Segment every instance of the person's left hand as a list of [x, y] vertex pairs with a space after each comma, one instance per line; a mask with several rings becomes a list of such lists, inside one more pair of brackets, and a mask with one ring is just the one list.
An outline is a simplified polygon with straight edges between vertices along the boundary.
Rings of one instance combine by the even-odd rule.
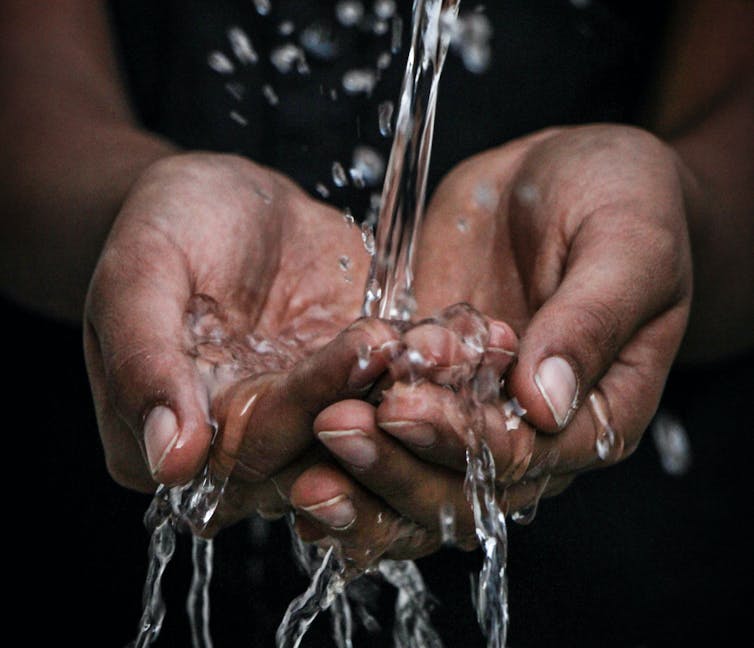
[[[487, 441], [495, 458], [506, 509], [524, 509], [542, 495], [559, 493], [579, 472], [616, 463], [633, 452], [657, 407], [665, 380], [685, 329], [691, 294], [691, 262], [684, 211], [683, 168], [671, 150], [648, 133], [620, 126], [591, 126], [538, 133], [472, 158], [455, 169], [442, 183], [429, 206], [418, 256], [416, 295], [422, 315], [431, 315], [452, 302], [466, 301], [497, 322], [491, 328], [493, 338], [480, 362], [489, 362], [489, 350], [518, 350], [517, 360], [506, 378], [506, 390], [526, 410], [525, 419], [513, 427], [500, 408], [487, 408]], [[411, 521], [409, 539], [389, 550], [402, 557], [432, 552], [441, 542], [438, 509], [445, 501], [454, 505], [460, 544], [473, 546], [473, 520], [462, 495], [465, 439], [463, 405], [439, 380], [425, 380], [417, 385], [400, 383], [387, 390], [378, 408], [352, 401], [341, 402], [322, 412], [315, 422], [315, 432], [351, 477], [315, 465], [293, 484], [292, 501], [300, 513], [299, 527], [308, 539], [332, 534], [347, 546], [358, 547], [367, 542], [386, 515], [375, 515], [377, 496], [398, 516]], [[362, 504], [355, 525], [335, 533], [306, 513], [313, 491], [335, 497], [345, 493]], [[430, 329], [412, 331], [414, 346], [440, 366], [453, 364], [459, 341], [429, 325]]]

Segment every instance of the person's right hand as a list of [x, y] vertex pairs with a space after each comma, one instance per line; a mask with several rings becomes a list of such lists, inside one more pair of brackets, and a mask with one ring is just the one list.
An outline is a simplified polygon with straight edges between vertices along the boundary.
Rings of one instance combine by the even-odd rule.
[[358, 320], [369, 259], [357, 228], [348, 225], [341, 213], [312, 199], [283, 176], [238, 157], [196, 153], [165, 158], [150, 167], [135, 184], [111, 230], [92, 278], [85, 311], [85, 353], [99, 428], [110, 473], [122, 485], [149, 493], [160, 483], [170, 486], [189, 482], [209, 460], [212, 473], [221, 480], [232, 475], [217, 526], [226, 524], [259, 509], [285, 507], [272, 476], [295, 460], [306, 465], [314, 418], [323, 408], [339, 399], [361, 397], [385, 368], [396, 335], [390, 326], [377, 320]]

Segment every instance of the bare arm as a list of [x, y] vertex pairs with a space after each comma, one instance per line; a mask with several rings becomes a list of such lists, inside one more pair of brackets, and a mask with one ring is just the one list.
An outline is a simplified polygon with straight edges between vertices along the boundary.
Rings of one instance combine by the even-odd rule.
[[43, 3], [7, 0], [0, 5], [0, 237], [0, 291], [14, 299], [56, 317], [79, 322], [91, 274], [111, 224], [135, 178], [152, 162], [174, 150], [172, 146], [138, 127], [133, 118], [116, 70], [104, 4], [87, 0], [64, 0]]
[[698, 0], [693, 3], [680, 3], [675, 31], [670, 42], [670, 53], [662, 78], [654, 129], [672, 145], [691, 172], [687, 181], [688, 215], [695, 273], [695, 293], [688, 330], [681, 352], [681, 361], [702, 361], [736, 353], [754, 346], [754, 3], [740, 0]]

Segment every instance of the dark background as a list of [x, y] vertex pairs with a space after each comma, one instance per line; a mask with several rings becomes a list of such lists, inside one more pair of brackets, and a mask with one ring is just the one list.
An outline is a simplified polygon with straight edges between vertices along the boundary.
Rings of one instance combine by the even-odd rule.
[[[694, 453], [691, 471], [679, 478], [664, 473], [649, 434], [633, 457], [621, 465], [581, 477], [560, 497], [543, 503], [532, 526], [510, 526], [510, 648], [545, 646], [674, 646], [710, 641], [724, 646], [749, 628], [753, 539], [749, 518], [754, 394], [754, 354], [716, 365], [674, 370], [662, 406], [683, 420]], [[141, 520], [150, 499], [118, 487], [106, 473], [83, 364], [80, 332], [0, 300], [5, 352], [6, 473], [7, 590], [13, 600], [8, 626], [19, 629], [26, 645], [53, 645], [81, 638], [86, 645], [123, 646], [136, 635], [149, 541]], [[226, 117], [235, 101], [223, 92], [224, 81], [205, 66], [208, 51], [225, 48], [224, 31], [237, 23], [253, 34], [260, 54], [276, 41], [274, 22], [292, 11], [299, 25], [317, 17], [311, 4], [280, 0], [265, 24], [245, 2], [177, 2], [112, 2], [115, 28], [120, 37], [125, 74], [142, 122], [187, 147], [241, 152], [288, 172], [309, 190], [328, 177], [332, 160], [347, 161], [355, 142], [368, 142], [386, 153], [390, 144], [376, 133], [376, 104], [397, 95], [401, 64], [394, 65], [370, 98], [331, 102], [316, 87], [337, 87], [344, 68], [372, 59], [385, 45], [362, 46], [343, 41], [349, 56], [335, 64], [314, 64], [311, 80], [280, 78], [265, 63], [238, 75], [251, 89], [273, 81], [282, 101], [277, 110], [250, 94], [242, 106], [252, 126], [243, 130]], [[529, 2], [513, 0], [488, 7], [495, 24], [495, 61], [489, 74], [472, 78], [451, 55], [443, 80], [431, 183], [466, 156], [548, 125], [597, 121], [638, 122], [657, 58], [664, 14], [659, 3], [596, 2], [582, 12], [564, 1]], [[218, 536], [212, 595], [212, 628], [216, 646], [268, 646], [288, 602], [308, 584], [293, 570], [286, 528], [258, 523], [238, 525]], [[434, 618], [447, 647], [482, 645], [470, 604], [469, 575], [480, 568], [480, 555], [448, 550], [419, 563], [437, 603]], [[166, 576], [168, 615], [159, 646], [190, 646], [183, 602], [190, 577], [188, 541], [184, 536]], [[359, 210], [365, 195], [346, 191], [332, 194], [333, 202]], [[329, 645], [324, 621], [303, 641], [305, 646]], [[359, 637], [356, 645], [379, 644], [378, 639]], [[390, 590], [382, 589], [383, 609], [389, 609]]]

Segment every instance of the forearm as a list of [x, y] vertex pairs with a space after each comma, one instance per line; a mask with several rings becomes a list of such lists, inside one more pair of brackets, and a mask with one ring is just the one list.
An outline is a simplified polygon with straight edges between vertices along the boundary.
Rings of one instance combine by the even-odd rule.
[[679, 358], [685, 361], [713, 360], [754, 347], [754, 156], [752, 152], [754, 133], [754, 5], [740, 0], [694, 0], [690, 2], [678, 2], [669, 34], [650, 128], [672, 146], [679, 155], [694, 265], [694, 295], [688, 330]]
[[691, 361], [716, 359], [754, 347], [754, 159], [751, 148], [754, 137], [754, 76], [743, 80], [713, 114], [697, 127], [674, 140], [672, 144], [689, 170], [691, 178], [687, 179], [687, 211], [695, 272], [694, 296], [688, 330], [681, 352], [681, 359]]
[[121, 88], [107, 37], [107, 26], [102, 8], [97, 3], [68, 1], [34, 8], [33, 3], [10, 2], [3, 8], [0, 53], [0, 77], [3, 96], [0, 105], [0, 291], [18, 301], [53, 316], [79, 322], [91, 272], [113, 220], [132, 183], [151, 162], [171, 152], [173, 146], [140, 129], [133, 121]]

